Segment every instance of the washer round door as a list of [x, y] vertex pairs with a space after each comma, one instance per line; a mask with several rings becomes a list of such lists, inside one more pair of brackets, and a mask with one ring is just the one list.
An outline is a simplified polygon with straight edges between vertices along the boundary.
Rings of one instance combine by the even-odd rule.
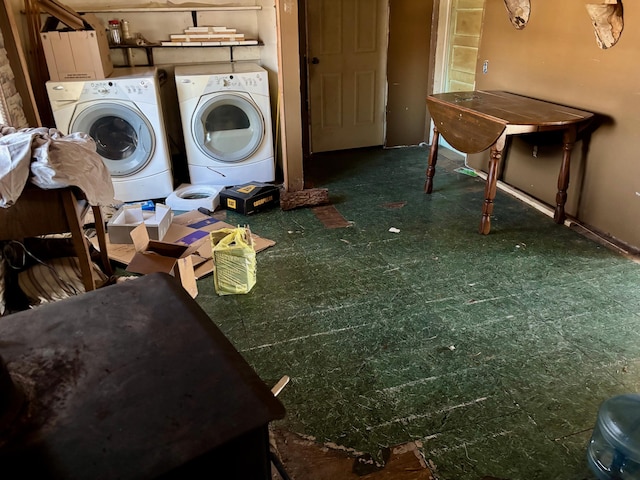
[[263, 141], [265, 134], [265, 124], [263, 116], [258, 107], [249, 97], [238, 94], [228, 94], [217, 94], [201, 103], [194, 113], [192, 119], [192, 134], [195, 143], [205, 156], [215, 160], [228, 163], [237, 163], [246, 160], [259, 148]]
[[109, 171], [113, 177], [125, 177], [136, 173], [143, 169], [151, 160], [155, 146], [155, 135], [149, 122], [138, 110], [125, 104], [112, 102], [100, 102], [89, 106], [76, 115], [71, 126], [71, 132], [84, 132], [91, 136], [96, 143], [97, 152], [102, 158]]

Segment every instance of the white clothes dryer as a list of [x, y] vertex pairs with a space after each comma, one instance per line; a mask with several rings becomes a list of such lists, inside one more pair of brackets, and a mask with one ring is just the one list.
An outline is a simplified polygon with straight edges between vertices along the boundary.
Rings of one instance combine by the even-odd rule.
[[158, 70], [154, 67], [117, 68], [108, 79], [92, 80], [82, 80], [48, 81], [46, 85], [57, 129], [63, 133], [84, 132], [91, 136], [96, 143], [97, 151], [110, 171], [116, 200], [125, 202], [164, 198], [173, 192], [173, 179], [171, 157], [163, 118]]
[[191, 184], [206, 184], [226, 186], [237, 185], [254, 181], [269, 182], [275, 180], [275, 171], [272, 124], [267, 71], [255, 63], [233, 62], [235, 63], [187, 65], [175, 66], [175, 79], [184, 136], [187, 161]]

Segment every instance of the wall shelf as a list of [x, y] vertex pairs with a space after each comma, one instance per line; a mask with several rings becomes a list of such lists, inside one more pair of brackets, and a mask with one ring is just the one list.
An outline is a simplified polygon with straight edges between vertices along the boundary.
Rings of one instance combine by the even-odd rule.
[[[262, 10], [262, 6], [256, 5], [227, 5], [213, 6], [195, 3], [188, 3], [180, 5], [162, 5], [156, 2], [134, 7], [118, 6], [97, 6], [75, 7], [76, 11], [91, 13], [137, 13], [160, 12], [190, 12], [194, 28], [198, 26], [198, 20], [197, 16], [198, 12], [224, 11], [257, 11]], [[109, 48], [123, 50], [126, 52], [127, 62], [128, 66], [133, 66], [133, 62], [132, 49], [144, 49], [146, 53], [148, 65], [154, 65], [153, 52], [153, 48], [229, 48], [229, 53], [230, 61], [233, 62], [233, 47], [261, 46], [265, 45], [259, 41], [256, 43], [239, 43], [232, 45], [227, 44], [223, 45], [186, 45], [182, 43], [179, 45], [169, 45], [164, 42], [140, 45], [130, 45], [126, 44], [116, 45], [111, 45]]]
[[119, 12], [128, 13], [166, 12], [224, 11], [238, 11], [261, 10], [263, 6], [240, 6], [242, 5], [212, 6], [191, 4], [168, 6], [160, 6], [156, 4], [150, 4], [134, 7], [124, 7], [110, 6], [100, 7], [95, 5], [84, 7], [74, 7], [74, 9], [80, 12], [99, 13]]
[[127, 58], [127, 66], [133, 66], [133, 58], [131, 54], [131, 49], [144, 49], [147, 57], [147, 65], [154, 66], [153, 51], [154, 48], [168, 48], [173, 49], [184, 48], [188, 49], [199, 48], [229, 48], [229, 54], [230, 62], [234, 62], [233, 53], [233, 49], [237, 47], [264, 46], [259, 40], [257, 44], [219, 45], [195, 45], [191, 46], [181, 45], [180, 46], [164, 45], [158, 43], [139, 45], [130, 45], [126, 44], [116, 45], [110, 45], [109, 49], [120, 50], [125, 50]]

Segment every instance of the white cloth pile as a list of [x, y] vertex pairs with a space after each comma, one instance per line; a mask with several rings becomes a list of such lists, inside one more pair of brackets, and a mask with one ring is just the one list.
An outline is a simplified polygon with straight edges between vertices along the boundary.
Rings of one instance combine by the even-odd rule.
[[109, 171], [97, 152], [94, 140], [85, 133], [62, 134], [59, 130], [45, 127], [16, 129], [13, 127], [0, 125], [0, 207], [9, 208], [19, 198], [28, 180], [42, 189], [51, 189], [75, 186], [82, 190], [90, 205], [108, 205], [114, 203], [114, 191]]

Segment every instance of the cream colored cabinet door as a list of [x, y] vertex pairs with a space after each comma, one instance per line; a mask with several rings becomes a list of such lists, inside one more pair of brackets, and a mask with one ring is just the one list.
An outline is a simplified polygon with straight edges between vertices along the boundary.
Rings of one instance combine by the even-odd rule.
[[385, 106], [387, 31], [388, 25], [388, 0], [307, 0], [307, 42], [311, 149], [313, 153], [380, 145], [384, 144], [384, 118]]

